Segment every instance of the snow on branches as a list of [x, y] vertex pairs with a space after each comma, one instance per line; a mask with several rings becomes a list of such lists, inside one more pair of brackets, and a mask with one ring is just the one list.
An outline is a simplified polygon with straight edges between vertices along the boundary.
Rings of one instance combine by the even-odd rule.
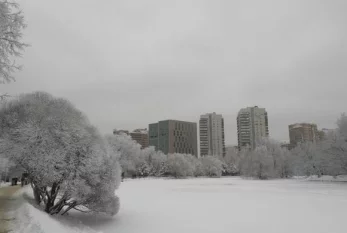
[[21, 56], [21, 53], [27, 45], [21, 41], [22, 35], [22, 31], [26, 26], [24, 22], [24, 18], [22, 12], [18, 10], [18, 4], [7, 0], [0, 0], [0, 83], [7, 83], [15, 80], [13, 74], [14, 71], [20, 69], [21, 67], [17, 65], [13, 60], [12, 62], [13, 57]]
[[47, 93], [38, 92], [21, 96], [16, 100], [7, 102], [0, 110], [0, 123], [1, 131], [0, 135], [2, 152], [16, 164], [20, 165], [27, 171], [33, 190], [36, 202], [44, 205], [46, 212], [52, 214], [65, 213], [71, 209], [77, 209], [82, 206], [87, 207], [90, 211], [107, 213], [112, 215], [118, 212], [119, 206], [119, 200], [114, 194], [120, 180], [120, 167], [108, 144], [95, 128], [89, 124], [87, 118], [70, 103], [63, 99], [53, 97]]
[[231, 161], [225, 162], [216, 157], [208, 156], [201, 158], [197, 158], [189, 154], [185, 154], [175, 153], [166, 155], [159, 151], [155, 151], [154, 147], [152, 147], [141, 149], [141, 146], [131, 139], [131, 137], [125, 134], [118, 135], [113, 135], [107, 136], [107, 141], [111, 146], [119, 161], [123, 170], [125, 177], [141, 177], [154, 176], [156, 177], [169, 176], [177, 178], [182, 178], [194, 176], [203, 176], [220, 177], [224, 170], [224, 166], [236, 167], [231, 165]]

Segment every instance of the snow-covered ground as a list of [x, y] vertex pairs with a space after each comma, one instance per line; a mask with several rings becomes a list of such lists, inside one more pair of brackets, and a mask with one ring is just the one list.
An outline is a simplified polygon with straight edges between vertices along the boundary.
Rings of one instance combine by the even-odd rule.
[[36, 208], [33, 202], [30, 198], [33, 198], [32, 192], [30, 186], [26, 186], [26, 187], [18, 191], [14, 196], [17, 202], [17, 208], [13, 210], [7, 214], [9, 219], [15, 219], [10, 224], [11, 232], [20, 233], [95, 233], [95, 231], [84, 224], [79, 222], [73, 222], [63, 217], [57, 216], [51, 217], [53, 216], [48, 215], [40, 209]]
[[11, 183], [9, 182], [1, 182], [0, 180], [0, 187], [6, 187], [11, 185]]
[[26, 214], [32, 216], [29, 222], [44, 222], [44, 232], [66, 232], [141, 233], [209, 233], [213, 232], [272, 233], [343, 233], [347, 232], [345, 217], [347, 213], [347, 183], [337, 182], [312, 182], [304, 180], [273, 180], [269, 181], [245, 180], [238, 178], [209, 179], [198, 179], [171, 180], [157, 179], [125, 180], [117, 193], [121, 199], [121, 211], [113, 218], [90, 216], [78, 213], [72, 213], [67, 217], [55, 219], [40, 212], [32, 207], [26, 206], [30, 213]]

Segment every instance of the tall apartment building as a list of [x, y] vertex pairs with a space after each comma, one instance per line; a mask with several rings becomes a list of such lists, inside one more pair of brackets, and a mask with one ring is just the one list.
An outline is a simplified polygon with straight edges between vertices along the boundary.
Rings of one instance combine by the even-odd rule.
[[257, 142], [263, 138], [269, 136], [268, 121], [268, 115], [265, 108], [260, 108], [257, 106], [253, 107], [249, 107], [241, 109], [238, 114], [237, 119], [238, 145], [239, 149], [246, 147], [248, 147], [251, 149], [255, 149]]
[[126, 134], [128, 135], [135, 141], [139, 144], [140, 144], [142, 149], [148, 147], [149, 145], [149, 140], [148, 133], [147, 129], [136, 129], [132, 132], [130, 132], [127, 130], [120, 130], [114, 129], [113, 132], [113, 134], [118, 135], [122, 134]]
[[219, 114], [213, 113], [206, 114], [200, 116], [199, 126], [200, 134], [200, 155], [203, 156], [207, 155], [220, 156], [224, 157], [226, 152], [225, 149], [224, 120], [221, 114]]
[[198, 157], [197, 142], [197, 124], [192, 122], [188, 122], [173, 120], [164, 120], [157, 123], [149, 124], [149, 145], [154, 146], [157, 150], [161, 151], [166, 154], [175, 153], [184, 153], [191, 154]]
[[317, 125], [316, 124], [304, 123], [295, 123], [297, 124], [292, 124], [287, 127], [289, 127], [289, 131], [290, 143], [292, 147], [296, 146], [299, 142], [306, 142], [311, 141], [309, 142], [314, 142], [318, 141], [320, 137], [317, 129]]

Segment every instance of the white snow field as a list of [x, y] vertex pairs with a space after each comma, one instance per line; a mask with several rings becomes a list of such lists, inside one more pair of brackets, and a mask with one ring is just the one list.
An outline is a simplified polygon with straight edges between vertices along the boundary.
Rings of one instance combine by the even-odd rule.
[[[248, 180], [237, 178], [227, 178], [213, 179], [203, 178], [201, 179], [184, 179], [180, 180], [166, 179], [149, 179], [125, 180], [117, 192], [121, 199], [121, 211], [113, 218], [91, 216], [75, 212], [66, 217], [56, 219], [46, 216], [42, 213], [37, 213], [29, 220], [35, 222], [37, 217], [45, 221], [44, 226], [46, 230], [41, 232], [67, 232], [140, 233], [225, 233], [235, 232], [245, 233], [347, 233], [346, 221], [347, 207], [347, 182], [322, 182], [301, 180], [272, 180], [268, 181]], [[59, 222], [65, 227], [58, 227]], [[50, 227], [57, 229], [49, 231]], [[54, 224], [49, 223], [54, 220]]]

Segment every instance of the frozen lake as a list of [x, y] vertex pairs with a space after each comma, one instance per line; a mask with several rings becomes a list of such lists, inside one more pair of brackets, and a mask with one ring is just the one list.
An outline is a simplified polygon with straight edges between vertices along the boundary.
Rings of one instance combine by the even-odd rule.
[[295, 233], [299, 232], [306, 233], [347, 233], [346, 221], [347, 207], [347, 183], [328, 183], [297, 180], [286, 180], [264, 181], [245, 180], [238, 178], [223, 178], [221, 179], [195, 179], [173, 180], [152, 179], [134, 180], [127, 180], [123, 182], [118, 192], [121, 199], [121, 210], [112, 221], [108, 221], [89, 217], [83, 220], [96, 231], [107, 233], [115, 232], [122, 233], [159, 233], [228, 232], [252, 233], [256, 232], [277, 233]]

